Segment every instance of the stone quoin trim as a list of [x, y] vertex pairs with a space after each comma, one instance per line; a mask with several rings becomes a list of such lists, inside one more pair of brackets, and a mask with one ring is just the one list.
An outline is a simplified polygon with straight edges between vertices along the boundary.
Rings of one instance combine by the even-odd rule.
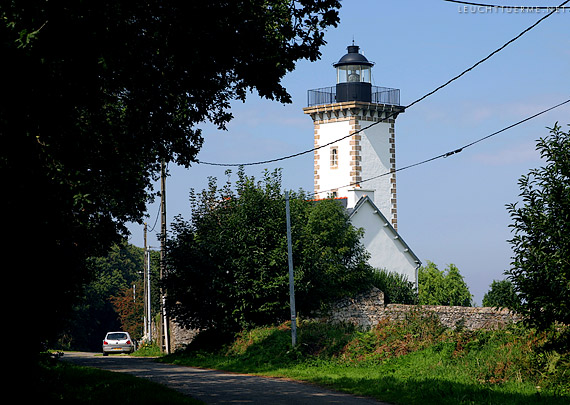
[[390, 135], [389, 140], [390, 148], [389, 150], [391, 158], [391, 170], [393, 171], [390, 175], [390, 181], [391, 187], [390, 191], [391, 195], [392, 206], [390, 214], [390, 220], [393, 226], [397, 231], [397, 211], [396, 188], [396, 165], [395, 142], [395, 130], [394, 126], [395, 120], [391, 118], [390, 123], [389, 133]]
[[360, 143], [362, 136], [356, 132], [362, 129], [358, 119], [361, 118], [357, 116], [350, 119], [350, 134], [355, 134], [350, 137], [350, 144], [351, 148], [350, 153], [350, 169], [351, 185], [359, 185], [362, 180], [361, 173], [362, 169], [361, 162], [361, 147]]

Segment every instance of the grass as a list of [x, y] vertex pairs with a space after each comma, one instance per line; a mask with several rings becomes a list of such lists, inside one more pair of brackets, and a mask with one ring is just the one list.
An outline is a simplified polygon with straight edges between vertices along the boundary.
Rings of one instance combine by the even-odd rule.
[[160, 361], [178, 364], [302, 380], [348, 392], [398, 404], [570, 404], [570, 371], [569, 328], [540, 332], [515, 326], [493, 331], [471, 331], [445, 329], [432, 315], [417, 312], [400, 322], [384, 322], [369, 331], [361, 331], [350, 325], [328, 325], [309, 321], [301, 322], [298, 328], [298, 344], [294, 349], [291, 345], [291, 333], [287, 324], [276, 327], [260, 328], [239, 334], [234, 341], [216, 350], [200, 345], [199, 340], [185, 352], [162, 357]]
[[41, 399], [43, 403], [98, 404], [113, 404], [117, 403], [126, 404], [173, 404], [196, 405], [202, 403], [167, 387], [144, 379], [125, 374], [78, 366], [62, 361], [58, 361], [44, 355], [38, 363], [38, 387], [36, 392]]

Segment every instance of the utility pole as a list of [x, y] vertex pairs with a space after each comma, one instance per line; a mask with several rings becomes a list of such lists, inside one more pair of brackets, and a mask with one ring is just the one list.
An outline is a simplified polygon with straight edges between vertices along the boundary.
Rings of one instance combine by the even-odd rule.
[[148, 303], [147, 298], [147, 256], [147, 224], [145, 221], [144, 226], [144, 243], [143, 266], [143, 276], [144, 298], [143, 321], [144, 322], [143, 331], [143, 336], [148, 339], [148, 336], [147, 321], [148, 323], [147, 314]]
[[294, 347], [297, 341], [296, 320], [295, 300], [294, 289], [294, 274], [292, 256], [291, 226], [290, 221], [289, 192], [285, 190], [286, 213], [287, 233], [288, 255], [289, 276], [290, 298], [291, 323], [292, 339], [292, 346]]
[[144, 335], [146, 338], [148, 343], [152, 343], [152, 328], [151, 305], [151, 277], [150, 270], [151, 266], [150, 247], [147, 242], [147, 222], [144, 226], [144, 288], [145, 294]]
[[148, 342], [152, 344], [152, 327], [151, 306], [151, 277], [150, 268], [151, 268], [150, 264], [151, 260], [150, 249], [148, 249], [147, 254], [147, 318]]
[[[161, 250], [160, 273], [160, 279], [162, 281], [166, 271], [165, 259], [166, 231], [166, 168], [165, 160], [162, 158], [161, 165]], [[169, 343], [168, 320], [165, 304], [166, 298], [166, 294], [161, 284], [162, 323], [163, 347], [163, 351], [168, 354], [170, 353]]]

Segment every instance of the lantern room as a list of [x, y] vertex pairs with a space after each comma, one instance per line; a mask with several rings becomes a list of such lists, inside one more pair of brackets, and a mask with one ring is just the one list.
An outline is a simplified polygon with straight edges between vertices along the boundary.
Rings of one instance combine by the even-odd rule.
[[359, 47], [353, 44], [347, 48], [348, 52], [338, 62], [333, 65], [337, 70], [336, 98], [336, 102], [353, 101], [371, 102], [371, 69], [374, 63], [368, 61], [359, 51]]

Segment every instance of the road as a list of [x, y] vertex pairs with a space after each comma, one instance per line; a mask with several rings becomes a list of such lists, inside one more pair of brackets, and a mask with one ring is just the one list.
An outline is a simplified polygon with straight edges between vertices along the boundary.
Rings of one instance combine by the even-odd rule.
[[258, 377], [254, 376], [159, 363], [147, 358], [140, 358], [123, 355], [104, 357], [98, 353], [65, 352], [62, 359], [82, 366], [93, 367], [116, 372], [122, 372], [154, 381], [168, 386], [207, 404], [222, 404], [235, 403], [273, 405], [288, 404], [307, 404], [316, 405], [320, 404], [375, 405], [389, 405], [367, 398], [363, 398], [316, 387], [312, 385], [283, 379]]

